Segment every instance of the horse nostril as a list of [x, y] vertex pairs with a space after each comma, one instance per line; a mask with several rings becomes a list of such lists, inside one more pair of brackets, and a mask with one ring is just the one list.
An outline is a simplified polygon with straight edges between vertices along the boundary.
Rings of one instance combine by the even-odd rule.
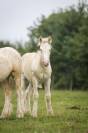
[[50, 63], [45, 63], [43, 64], [47, 67], [49, 64]]

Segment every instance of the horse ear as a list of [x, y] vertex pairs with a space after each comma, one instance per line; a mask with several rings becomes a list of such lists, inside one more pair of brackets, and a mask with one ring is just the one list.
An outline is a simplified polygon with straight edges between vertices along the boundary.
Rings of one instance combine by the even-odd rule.
[[40, 36], [38, 40], [38, 45], [36, 46], [40, 46], [40, 45], [42, 41], [42, 36]]
[[49, 43], [51, 44], [52, 42], [52, 37], [50, 35], [48, 38]]

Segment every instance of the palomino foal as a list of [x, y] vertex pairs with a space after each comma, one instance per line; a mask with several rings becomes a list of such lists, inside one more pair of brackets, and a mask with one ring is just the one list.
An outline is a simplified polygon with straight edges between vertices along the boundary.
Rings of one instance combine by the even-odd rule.
[[[49, 114], [53, 114], [53, 111], [51, 103], [51, 94], [50, 90], [51, 78], [51, 73], [52, 71], [50, 63], [50, 57], [51, 47], [52, 39], [51, 37], [43, 38], [41, 37], [39, 40], [38, 47], [39, 45], [39, 51], [37, 52], [31, 53], [27, 53], [23, 55], [22, 60], [22, 89], [24, 89], [25, 85], [25, 81], [26, 79], [29, 83], [29, 85], [25, 92], [25, 105], [26, 103], [25, 107], [25, 112], [30, 111], [31, 113], [30, 102], [30, 96], [32, 90], [33, 101], [33, 105], [32, 114], [33, 117], [37, 117], [37, 113], [38, 107], [37, 108], [38, 103], [38, 99], [39, 95], [38, 92], [38, 88], [41, 82], [42, 83], [44, 84], [45, 92], [46, 105], [47, 113]], [[28, 100], [27, 98], [28, 95]], [[29, 104], [29, 108], [28, 105]], [[30, 103], [28, 103], [27, 102], [28, 102]]]
[[17, 97], [17, 117], [23, 117], [22, 101], [21, 99], [22, 99], [21, 83], [21, 57], [19, 53], [14, 49], [10, 47], [6, 47], [4, 48], [0, 48], [0, 81], [2, 84], [5, 90], [5, 101], [3, 110], [1, 116], [1, 118], [9, 117], [11, 115], [12, 111], [11, 95], [11, 85], [9, 81], [9, 77], [12, 75], [14, 78], [16, 83]]

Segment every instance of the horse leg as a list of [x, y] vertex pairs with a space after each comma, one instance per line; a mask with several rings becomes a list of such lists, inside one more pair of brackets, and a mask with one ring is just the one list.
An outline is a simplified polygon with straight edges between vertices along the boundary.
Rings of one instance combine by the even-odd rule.
[[47, 113], [53, 115], [53, 111], [51, 103], [51, 94], [50, 89], [51, 79], [49, 77], [49, 79], [45, 81], [44, 85], [45, 89], [45, 95], [46, 105]]
[[30, 100], [32, 93], [32, 88], [31, 84], [29, 84], [25, 92], [25, 113], [30, 113], [31, 115], [31, 107]]
[[22, 101], [23, 99], [23, 111], [25, 115], [26, 112], [26, 106], [25, 102], [26, 98], [25, 91], [26, 87], [25, 78], [23, 74], [21, 76], [21, 88], [23, 92], [23, 96]]
[[5, 118], [10, 116], [12, 112], [12, 108], [11, 97], [11, 92], [12, 94], [11, 89], [9, 83], [9, 81], [7, 79], [4, 83], [3, 81], [3, 84], [2, 84], [5, 90], [5, 101], [3, 110], [1, 114], [1, 118]]
[[17, 99], [17, 116], [18, 118], [22, 118], [24, 115], [24, 109], [23, 111], [24, 105], [23, 107], [24, 104], [23, 103], [24, 99], [23, 101], [24, 98], [23, 91], [21, 87], [21, 74], [19, 73], [14, 73], [16, 85]]
[[32, 81], [33, 87], [33, 104], [32, 115], [33, 117], [37, 117], [38, 105], [38, 100], [39, 96], [38, 91], [38, 82], [36, 78], [34, 77]]
[[23, 91], [24, 99], [23, 97], [24, 101], [24, 107], [23, 105], [24, 109], [24, 112], [25, 114], [29, 112], [30, 113], [31, 113], [30, 100], [30, 99], [31, 85], [29, 84], [26, 90], [26, 83], [25, 82], [26, 80], [23, 74], [22, 73], [21, 80], [21, 87]]

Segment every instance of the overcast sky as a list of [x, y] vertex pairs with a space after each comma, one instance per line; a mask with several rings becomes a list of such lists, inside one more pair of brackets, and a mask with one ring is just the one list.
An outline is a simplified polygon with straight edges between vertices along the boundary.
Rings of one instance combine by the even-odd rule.
[[46, 16], [47, 16], [51, 13], [59, 8], [64, 8], [69, 7], [69, 6], [74, 4], [75, 6], [78, 2], [78, 0], [0, 0], [0, 40], [18, 41], [23, 41], [27, 40], [27, 27], [28, 27], [32, 26], [34, 21], [36, 22], [36, 20], [38, 17], [39, 19], [42, 14]]

